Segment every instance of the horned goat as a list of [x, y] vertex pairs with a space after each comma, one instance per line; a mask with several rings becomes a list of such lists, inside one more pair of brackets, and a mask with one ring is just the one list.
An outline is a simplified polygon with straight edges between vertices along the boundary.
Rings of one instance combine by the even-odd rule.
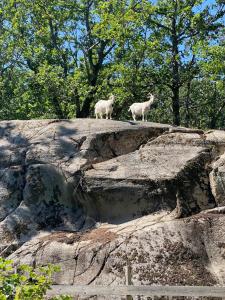
[[95, 105], [95, 115], [97, 120], [100, 115], [101, 120], [105, 114], [106, 115], [106, 119], [110, 118], [111, 119], [112, 119], [113, 105], [115, 98], [115, 96], [113, 95], [111, 95], [108, 100], [99, 100]]
[[142, 114], [142, 121], [147, 121], [147, 114], [149, 111], [151, 106], [154, 101], [154, 95], [150, 94], [148, 94], [148, 98], [151, 98], [148, 101], [140, 103], [133, 103], [130, 107], [128, 111], [131, 111], [132, 115], [134, 121], [136, 121], [136, 116], [141, 116]]

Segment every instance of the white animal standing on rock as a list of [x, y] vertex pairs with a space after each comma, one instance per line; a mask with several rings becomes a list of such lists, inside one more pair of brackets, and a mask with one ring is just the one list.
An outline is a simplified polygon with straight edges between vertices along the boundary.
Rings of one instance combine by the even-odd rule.
[[110, 119], [112, 119], [113, 105], [115, 98], [114, 94], [109, 97], [109, 100], [99, 100], [95, 105], [95, 115], [97, 120], [99, 115], [101, 119], [102, 119], [105, 114], [107, 120], [110, 116]]
[[147, 113], [149, 112], [150, 108], [150, 107], [154, 101], [154, 95], [150, 94], [148, 94], [148, 98], [150, 98], [150, 100], [145, 102], [139, 103], [133, 103], [130, 107], [128, 111], [131, 111], [132, 115], [134, 121], [136, 121], [136, 116], [141, 116], [142, 114], [142, 121], [147, 121]]

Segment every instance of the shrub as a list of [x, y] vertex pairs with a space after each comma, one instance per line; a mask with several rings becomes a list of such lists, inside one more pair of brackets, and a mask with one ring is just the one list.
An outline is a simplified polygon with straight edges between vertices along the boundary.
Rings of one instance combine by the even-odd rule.
[[[58, 266], [55, 266], [50, 264], [43, 267], [39, 267], [35, 269], [33, 267], [26, 265], [21, 265], [16, 269], [13, 268], [13, 263], [11, 260], [7, 260], [3, 258], [0, 258], [0, 300], [43, 300], [46, 293], [51, 287], [52, 281], [52, 275], [60, 270]], [[72, 298], [68, 296], [58, 296], [56, 297], [50, 299], [52, 300], [71, 300]]]

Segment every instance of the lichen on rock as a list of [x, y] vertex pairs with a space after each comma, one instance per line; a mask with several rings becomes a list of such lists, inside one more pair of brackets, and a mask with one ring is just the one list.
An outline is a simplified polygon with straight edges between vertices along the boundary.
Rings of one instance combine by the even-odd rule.
[[62, 271], [55, 276], [55, 284], [104, 284], [113, 285], [124, 284], [124, 266], [129, 262], [132, 266], [133, 273], [132, 280], [137, 285], [146, 284], [210, 285], [225, 284], [224, 264], [224, 237], [225, 219], [223, 206], [225, 197], [224, 142], [225, 135], [223, 131], [215, 131], [206, 132], [160, 124], [136, 122], [123, 122], [107, 120], [75, 119], [77, 120], [56, 120], [10, 121], [0, 122], [0, 240], [0, 255], [14, 259], [15, 263], [28, 263], [34, 265], [49, 263], [55, 263], [61, 266]]

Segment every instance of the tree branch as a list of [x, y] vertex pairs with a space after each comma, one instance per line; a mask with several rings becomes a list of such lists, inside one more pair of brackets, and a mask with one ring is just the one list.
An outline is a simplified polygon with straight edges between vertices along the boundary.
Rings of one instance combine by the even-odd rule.
[[149, 22], [152, 23], [157, 26], [171, 32], [172, 31], [171, 28], [167, 27], [169, 26], [164, 25], [157, 21], [152, 19], [150, 19]]

